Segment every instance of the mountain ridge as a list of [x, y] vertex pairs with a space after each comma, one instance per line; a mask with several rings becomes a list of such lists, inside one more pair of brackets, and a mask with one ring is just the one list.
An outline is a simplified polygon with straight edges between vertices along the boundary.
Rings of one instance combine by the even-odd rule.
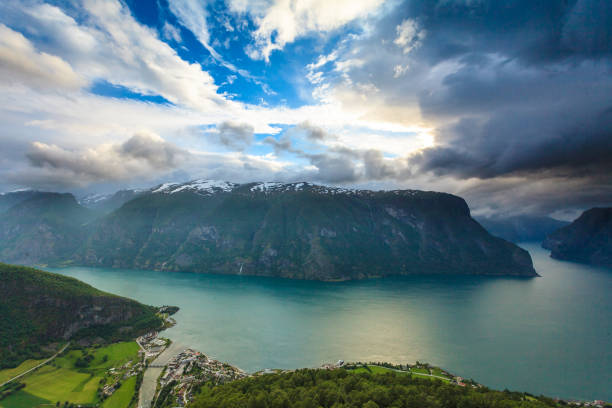
[[304, 182], [288, 183], [271, 182], [235, 183], [206, 180], [196, 180], [185, 183], [164, 183], [141, 193], [115, 210], [86, 224], [78, 241], [78, 248], [66, 259], [75, 264], [93, 266], [267, 276], [334, 281], [409, 274], [467, 274], [536, 276], [529, 253], [508, 242], [492, 236], [471, 217], [469, 207], [463, 199], [452, 194], [414, 190], [373, 191], [323, 186]]

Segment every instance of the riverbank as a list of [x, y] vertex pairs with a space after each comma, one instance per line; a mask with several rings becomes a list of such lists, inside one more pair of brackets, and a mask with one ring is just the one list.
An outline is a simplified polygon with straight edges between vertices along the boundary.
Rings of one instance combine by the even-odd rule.
[[156, 395], [158, 379], [165, 368], [172, 358], [179, 354], [184, 348], [184, 347], [176, 343], [170, 343], [162, 352], [149, 362], [148, 366], [144, 372], [143, 379], [139, 392], [138, 403], [138, 408], [150, 408]]

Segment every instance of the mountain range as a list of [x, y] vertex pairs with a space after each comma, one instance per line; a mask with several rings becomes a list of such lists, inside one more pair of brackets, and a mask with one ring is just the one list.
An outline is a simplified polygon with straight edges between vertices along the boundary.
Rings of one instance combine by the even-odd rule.
[[239, 274], [333, 281], [408, 274], [467, 274], [536, 276], [529, 254], [514, 244], [493, 236], [472, 218], [465, 200], [451, 194], [412, 190], [377, 191], [344, 189], [304, 183], [237, 183], [198, 180], [185, 183], [167, 183], [145, 191], [127, 193], [81, 202], [93, 208], [83, 207], [70, 194], [39, 193], [13, 205], [0, 215], [0, 260], [25, 264], [72, 264], [108, 267]]

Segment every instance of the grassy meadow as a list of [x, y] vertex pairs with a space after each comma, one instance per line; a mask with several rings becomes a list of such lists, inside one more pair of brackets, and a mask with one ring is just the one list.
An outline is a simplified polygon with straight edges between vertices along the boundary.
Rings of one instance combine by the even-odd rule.
[[[122, 342], [103, 347], [84, 349], [71, 349], [48, 364], [23, 377], [20, 381], [25, 384], [24, 388], [0, 401], [0, 408], [10, 408], [54, 406], [59, 401], [62, 405], [67, 401], [74, 404], [84, 405], [95, 404], [101, 402], [98, 391], [104, 384], [112, 383], [122, 377], [124, 370], [120, 368], [130, 361], [134, 363], [138, 361], [138, 345], [134, 342]], [[137, 377], [133, 376], [123, 380], [120, 388], [104, 402], [103, 407], [127, 408], [135, 391]], [[0, 371], [0, 378], [12, 376], [17, 369]], [[110, 373], [109, 369], [114, 367], [119, 369], [115, 374]], [[35, 363], [27, 363], [33, 367]]]

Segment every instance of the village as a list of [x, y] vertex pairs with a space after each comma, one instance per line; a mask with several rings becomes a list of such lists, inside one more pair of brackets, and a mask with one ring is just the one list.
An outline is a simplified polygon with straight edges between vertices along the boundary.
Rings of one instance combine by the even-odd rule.
[[145, 361], [152, 361], [167, 348], [170, 343], [170, 340], [158, 337], [158, 331], [153, 331], [137, 338], [136, 341], [140, 347], [140, 351], [139, 353], [143, 355]]
[[155, 406], [165, 406], [166, 403], [175, 403], [181, 406], [185, 406], [193, 397], [194, 392], [197, 387], [204, 383], [216, 385], [247, 377], [246, 373], [238, 368], [208, 357], [201, 352], [190, 349], [186, 349], [175, 357], [167, 364], [158, 381], [158, 392], [155, 401]]
[[[151, 407], [183, 407], [190, 403], [203, 384], [218, 385], [250, 376], [257, 376], [295, 371], [296, 370], [267, 369], [249, 374], [238, 368], [211, 358], [200, 352], [189, 348], [182, 351], [163, 365], [155, 365], [156, 358], [170, 346], [170, 340], [158, 337], [158, 331], [153, 331], [135, 339], [140, 348], [137, 360], [130, 360], [121, 366], [108, 369], [106, 380], [99, 391], [103, 399], [109, 398], [121, 385], [125, 381], [132, 377], [140, 375], [149, 367], [162, 367], [161, 374], [158, 378]], [[330, 370], [343, 368], [357, 373], [361, 372], [378, 373], [389, 371], [410, 374], [417, 377], [435, 379], [458, 386], [476, 388], [483, 386], [479, 383], [452, 374], [447, 371], [425, 363], [398, 365], [386, 363], [346, 363], [341, 359], [334, 363], [323, 364], [319, 369]], [[606, 402], [599, 400], [587, 401], [562, 400], [558, 398], [554, 400], [565, 405], [578, 407], [603, 408], [607, 406]]]

